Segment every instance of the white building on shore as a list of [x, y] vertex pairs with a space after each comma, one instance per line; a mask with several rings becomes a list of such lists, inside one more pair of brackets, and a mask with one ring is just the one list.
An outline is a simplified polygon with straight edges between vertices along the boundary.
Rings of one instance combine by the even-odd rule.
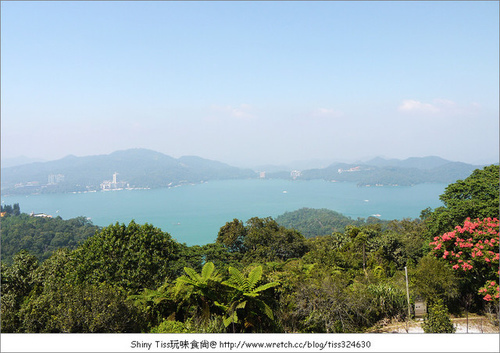
[[111, 180], [106, 180], [101, 183], [101, 190], [115, 190], [122, 189], [126, 187], [130, 187], [126, 181], [118, 181], [116, 176], [120, 173], [115, 172], [113, 175], [113, 179]]

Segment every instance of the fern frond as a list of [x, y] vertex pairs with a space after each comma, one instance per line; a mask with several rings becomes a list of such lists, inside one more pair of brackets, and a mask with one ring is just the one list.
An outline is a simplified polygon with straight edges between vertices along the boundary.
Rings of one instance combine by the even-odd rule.
[[176, 279], [176, 287], [181, 286], [181, 282], [182, 283], [194, 286], [197, 282], [192, 279], [191, 278], [184, 275]]
[[242, 309], [246, 307], [247, 301], [242, 301], [244, 302], [239, 303], [236, 307], [235, 309]]
[[230, 279], [227, 281], [232, 282], [233, 282], [239, 285], [240, 286], [244, 286], [245, 284], [245, 279], [243, 275], [240, 271], [235, 268], [231, 267], [229, 267]]
[[220, 303], [216, 301], [214, 301], [215, 306], [219, 307], [220, 308], [225, 311], [227, 311], [229, 307], [227, 305]]
[[262, 302], [264, 306], [264, 311], [267, 316], [272, 320], [274, 320], [274, 318], [272, 310], [265, 302]]
[[214, 272], [215, 268], [215, 266], [212, 262], [208, 262], [203, 266], [202, 270], [201, 275], [202, 280], [205, 282], [211, 277]]
[[233, 313], [226, 318], [223, 319], [224, 326], [227, 327], [232, 323], [236, 323], [238, 322], [238, 318], [235, 310]]
[[184, 270], [189, 277], [194, 281], [196, 282], [200, 282], [201, 280], [201, 278], [199, 274], [193, 269], [188, 267], [184, 267]]
[[261, 279], [263, 270], [262, 267], [263, 266], [257, 266], [249, 273], [248, 278], [249, 285], [249, 289], [253, 289], [259, 280]]
[[258, 287], [253, 290], [254, 293], [260, 292], [266, 290], [266, 289], [278, 286], [281, 283], [277, 282], [271, 282], [266, 284], [265, 284]]

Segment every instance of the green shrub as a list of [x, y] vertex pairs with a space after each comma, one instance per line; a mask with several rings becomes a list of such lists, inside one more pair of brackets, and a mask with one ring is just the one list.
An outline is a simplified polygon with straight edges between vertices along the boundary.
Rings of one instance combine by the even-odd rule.
[[171, 320], [164, 320], [162, 323], [157, 326], [152, 328], [150, 332], [151, 333], [192, 333], [191, 329], [187, 327], [185, 323], [177, 321]]
[[453, 325], [451, 321], [447, 307], [443, 303], [442, 299], [438, 299], [434, 304], [429, 307], [428, 315], [424, 318], [424, 322], [421, 325], [425, 333], [454, 333], [456, 329]]

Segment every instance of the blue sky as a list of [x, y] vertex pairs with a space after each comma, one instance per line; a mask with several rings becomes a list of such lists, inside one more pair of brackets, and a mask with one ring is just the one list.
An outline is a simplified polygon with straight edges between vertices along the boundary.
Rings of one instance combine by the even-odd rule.
[[266, 2], [160, 2], [16, 2], [1, 2], [1, 115], [2, 158], [25, 156], [50, 160], [73, 154], [78, 156], [107, 153], [128, 148], [149, 148], [173, 156], [194, 155], [240, 165], [279, 163], [309, 159], [352, 160], [381, 156], [389, 158], [436, 155], [448, 159], [474, 163], [498, 162], [499, 133], [499, 3], [474, 1], [414, 2]]

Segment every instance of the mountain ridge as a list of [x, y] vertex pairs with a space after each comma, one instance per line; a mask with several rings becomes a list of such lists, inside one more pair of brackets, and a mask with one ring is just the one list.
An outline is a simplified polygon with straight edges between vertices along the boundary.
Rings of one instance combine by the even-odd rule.
[[[6, 194], [15, 193], [86, 191], [96, 191], [102, 188], [103, 183], [112, 179], [114, 173], [118, 173], [111, 188], [118, 188], [117, 185], [135, 188], [151, 188], [175, 186], [185, 183], [196, 183], [208, 180], [212, 180], [256, 177], [256, 173], [252, 170], [233, 167], [224, 163], [196, 157], [185, 156], [177, 159], [159, 152], [146, 149], [131, 149], [118, 151], [105, 155], [99, 155], [78, 157], [70, 155], [57, 160], [41, 163], [34, 163], [12, 167], [2, 168], [2, 189]], [[50, 184], [50, 175], [62, 175], [57, 182]]]
[[[2, 168], [2, 194], [56, 193], [61, 192], [79, 192], [127, 188], [149, 188], [170, 187], [188, 183], [198, 183], [210, 180], [240, 179], [263, 177], [255, 171], [247, 168], [238, 168], [225, 163], [196, 156], [184, 156], [177, 158], [152, 150], [141, 148], [136, 148], [104, 154], [79, 157], [70, 155], [54, 161], [32, 163], [16, 166]], [[454, 162], [435, 156], [411, 157], [404, 160], [377, 157], [365, 162], [349, 163], [333, 163], [323, 168], [307, 169], [291, 175], [290, 171], [270, 171], [265, 174], [264, 178], [295, 179], [304, 180], [321, 179], [329, 181], [354, 182], [360, 186], [413, 185], [426, 182], [449, 183], [466, 178], [473, 170], [482, 167], [460, 162]]]

